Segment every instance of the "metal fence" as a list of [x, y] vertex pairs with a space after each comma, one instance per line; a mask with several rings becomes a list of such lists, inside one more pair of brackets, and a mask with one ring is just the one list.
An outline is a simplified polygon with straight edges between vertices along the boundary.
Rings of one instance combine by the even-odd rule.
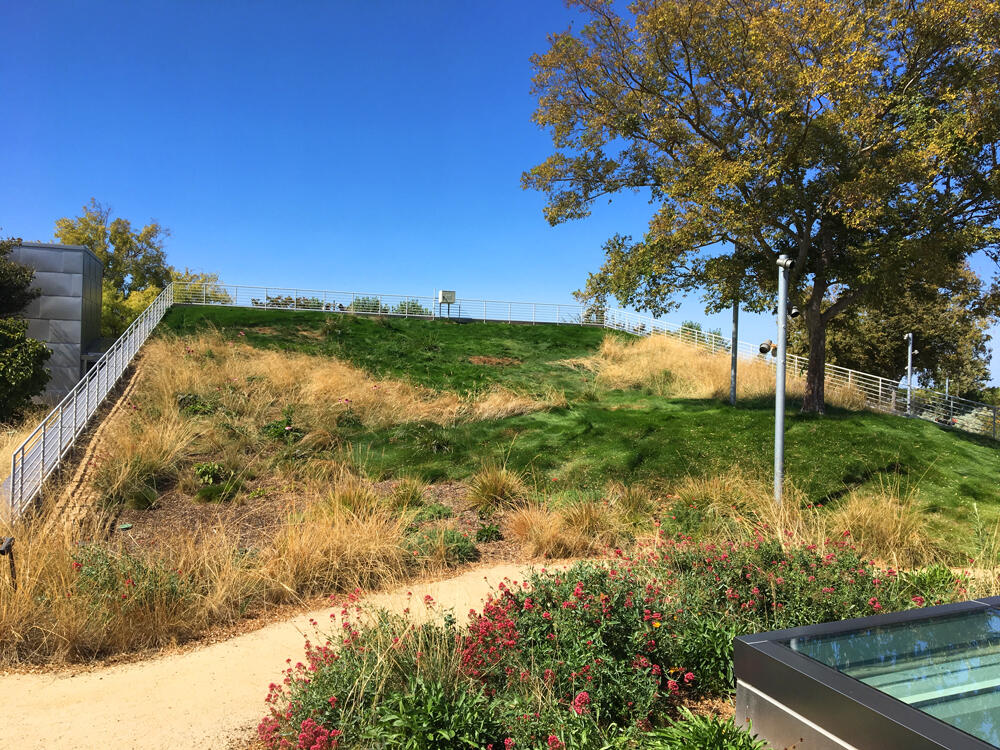
[[[867, 409], [923, 419], [947, 427], [996, 438], [1000, 427], [997, 406], [962, 398], [928, 389], [914, 388], [910, 393], [900, 382], [827, 363], [825, 367], [825, 386], [828, 392], [835, 391], [846, 401]], [[609, 310], [604, 313], [604, 326], [640, 335], [665, 334], [677, 337], [687, 344], [714, 353], [731, 352], [731, 341], [720, 335], [622, 310]], [[760, 354], [758, 346], [742, 341], [737, 341], [737, 353], [743, 360], [753, 359], [775, 365], [774, 358]], [[789, 378], [804, 378], [807, 370], [808, 358], [790, 353], [785, 359]]]
[[20, 514], [41, 492], [44, 482], [53, 472], [87, 426], [88, 422], [173, 302], [173, 288], [169, 285], [91, 368], [72, 390], [55, 406], [30, 435], [12, 454], [10, 475], [0, 485], [0, 497], [8, 499], [14, 517]]
[[[41, 492], [42, 486], [85, 428], [89, 420], [171, 304], [236, 306], [272, 310], [288, 310], [472, 321], [496, 321], [525, 324], [550, 323], [601, 327], [643, 336], [656, 334], [672, 336], [692, 347], [712, 353], [731, 355], [731, 341], [722, 335], [628, 311], [581, 305], [463, 299], [439, 305], [433, 296], [383, 294], [278, 287], [176, 282], [167, 287], [12, 455], [10, 476], [0, 486], [0, 497], [7, 497], [16, 516]], [[924, 389], [915, 389], [910, 393], [896, 381], [828, 364], [825, 371], [826, 386], [860, 407], [923, 419], [956, 429], [997, 438], [999, 409], [995, 406]], [[741, 358], [774, 364], [773, 357], [761, 355], [757, 346], [738, 340], [737, 353]], [[804, 377], [808, 359], [790, 354], [786, 361], [790, 378]]]

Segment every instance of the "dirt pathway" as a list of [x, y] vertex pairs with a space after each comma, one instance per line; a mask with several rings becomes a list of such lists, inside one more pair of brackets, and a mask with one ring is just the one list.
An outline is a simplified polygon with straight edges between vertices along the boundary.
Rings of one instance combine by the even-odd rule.
[[[234, 741], [245, 740], [265, 711], [263, 702], [269, 683], [277, 681], [288, 657], [297, 660], [303, 654], [303, 635], [314, 632], [309, 620], [329, 621], [330, 608], [306, 614], [226, 641], [178, 654], [81, 673], [15, 674], [0, 676], [0, 733], [6, 746], [18, 749], [43, 747], [177, 749], [211, 748], [221, 750]], [[374, 595], [368, 601], [396, 612], [430, 594], [443, 609], [452, 608], [460, 621], [471, 608], [478, 608], [489, 591], [506, 577], [516, 580], [523, 576], [526, 565], [505, 565], [475, 568], [454, 578], [426, 584], [415, 584], [391, 593]]]

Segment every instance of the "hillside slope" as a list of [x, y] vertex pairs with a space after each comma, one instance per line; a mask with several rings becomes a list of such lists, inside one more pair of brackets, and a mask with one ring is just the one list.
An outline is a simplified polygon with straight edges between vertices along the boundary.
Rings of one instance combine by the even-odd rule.
[[[599, 329], [549, 325], [523, 326], [492, 323], [458, 324], [438, 321], [377, 319], [292, 312], [193, 307], [172, 309], [163, 322], [166, 329], [184, 335], [208, 326], [257, 347], [340, 357], [374, 374], [398, 377], [435, 389], [474, 393], [494, 383], [535, 395], [557, 391], [565, 394], [564, 405], [503, 419], [440, 425], [430, 422], [408, 423], [384, 429], [350, 428], [345, 433], [370, 474], [387, 477], [417, 473], [429, 480], [466, 478], [487, 461], [499, 461], [529, 474], [543, 491], [598, 492], [608, 481], [643, 482], [667, 493], [680, 478], [737, 471], [766, 480], [772, 463], [773, 399], [762, 397], [741, 400], [735, 408], [719, 400], [670, 397], [669, 387], [603, 388], [592, 371], [566, 366], [565, 360], [595, 353], [606, 333]], [[904, 495], [915, 490], [933, 524], [945, 534], [970, 521], [976, 503], [985, 522], [994, 520], [1000, 508], [1000, 455], [993, 441], [943, 429], [931, 423], [886, 415], [832, 408], [824, 418], [800, 415], [794, 402], [789, 407], [786, 444], [787, 477], [814, 503], [832, 503], [853, 488], [900, 482]]]

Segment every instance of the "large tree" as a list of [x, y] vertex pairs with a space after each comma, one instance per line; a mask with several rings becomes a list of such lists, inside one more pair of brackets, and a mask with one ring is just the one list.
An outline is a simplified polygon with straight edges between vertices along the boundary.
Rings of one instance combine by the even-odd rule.
[[164, 243], [170, 232], [155, 221], [135, 230], [127, 219], [111, 217], [112, 209], [91, 198], [90, 204], [83, 206], [81, 216], [60, 218], [56, 222], [55, 237], [64, 244], [84, 245], [94, 251], [104, 265], [103, 279], [102, 336], [117, 337], [157, 295], [170, 280], [172, 270], [166, 261]]
[[[970, 268], [957, 268], [946, 288], [918, 281], [911, 284], [899, 298], [876, 298], [849, 308], [829, 322], [826, 334], [827, 358], [829, 362], [856, 370], [880, 374], [896, 382], [906, 374], [908, 345], [901, 332], [913, 332], [918, 353], [914, 359], [914, 369], [918, 384], [943, 389], [948, 378], [951, 394], [974, 398], [984, 395], [983, 389], [989, 379], [989, 326], [996, 321], [996, 301], [983, 290], [981, 280]], [[789, 331], [789, 350], [803, 355], [808, 353], [808, 332], [798, 319], [792, 322]]]
[[779, 252], [795, 258], [791, 297], [804, 311], [810, 353], [803, 410], [822, 412], [827, 325], [846, 310], [877, 298], [899, 298], [914, 279], [941, 286], [966, 257], [982, 250], [997, 260], [1000, 171], [996, 169], [1000, 126], [1000, 0], [635, 0], [621, 16], [611, 0], [569, 0], [584, 13], [585, 26], [551, 36], [549, 51], [535, 57], [536, 123], [550, 130], [556, 153], [523, 175], [523, 185], [548, 194], [547, 217], [553, 224], [587, 215], [594, 200], [626, 190], [646, 190], [656, 209], [642, 240], [616, 236], [607, 243], [605, 266], [590, 277], [583, 295], [600, 300], [612, 294], [621, 302], [659, 313], [672, 308], [677, 297], [696, 289], [704, 291], [709, 311], [739, 303], [760, 311], [773, 305]]

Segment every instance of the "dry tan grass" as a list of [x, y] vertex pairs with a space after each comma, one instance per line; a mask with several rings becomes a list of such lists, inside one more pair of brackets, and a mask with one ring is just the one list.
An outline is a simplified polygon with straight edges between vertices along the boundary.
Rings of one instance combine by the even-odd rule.
[[11, 458], [14, 450], [26, 440], [49, 411], [51, 407], [43, 406], [36, 406], [28, 409], [22, 419], [16, 422], [0, 424], [0, 482], [10, 475]]
[[[670, 335], [657, 335], [631, 340], [610, 336], [606, 337], [597, 353], [591, 357], [568, 360], [567, 364], [596, 372], [598, 383], [611, 388], [648, 388], [657, 395], [684, 398], [728, 398], [730, 390], [731, 366], [730, 354], [723, 352], [714, 354], [693, 347]], [[738, 362], [737, 397], [743, 399], [763, 397], [774, 394], [774, 368], [765, 361], [742, 359]], [[828, 403], [847, 408], [863, 408], [864, 396], [855, 389], [828, 388], [826, 394]], [[790, 376], [787, 380], [786, 392], [789, 397], [798, 398], [804, 394], [805, 382], [801, 377]]]
[[100, 464], [94, 480], [103, 497], [114, 502], [127, 502], [142, 505], [155, 499], [157, 484], [175, 480], [180, 463], [190, 457], [195, 440], [205, 432], [204, 425], [196, 421], [184, 420], [175, 410], [154, 418], [142, 413], [125, 414], [126, 424], [123, 429], [109, 430], [106, 435], [105, 454], [94, 457]]
[[611, 504], [596, 501], [582, 501], [558, 508], [548, 507], [539, 503], [525, 504], [510, 511], [504, 520], [505, 536], [517, 540], [530, 557], [561, 558], [579, 557], [595, 554], [622, 542], [628, 535], [631, 526]]
[[[19, 587], [15, 593], [7, 583], [6, 557], [0, 570], [0, 663], [79, 661], [103, 655], [166, 645], [198, 635], [212, 627], [231, 623], [271, 603], [294, 601], [315, 594], [388, 586], [417, 571], [419, 562], [406, 553], [404, 542], [405, 518], [370, 499], [358, 483], [347, 482], [328, 497], [315, 497], [308, 511], [290, 516], [271, 540], [250, 551], [224, 527], [194, 529], [159, 547], [130, 552], [114, 541], [83, 547], [68, 541], [55, 524], [47, 524], [40, 518], [0, 526], [0, 536], [14, 535]], [[100, 539], [104, 519], [94, 519], [93, 529], [83, 531], [85, 538]]]
[[[195, 460], [219, 462], [237, 474], [251, 470], [267, 454], [273, 454], [282, 446], [260, 432], [265, 425], [284, 419], [290, 413], [295, 429], [306, 433], [293, 450], [267, 468], [281, 478], [314, 481], [337, 481], [358, 461], [338, 435], [338, 425], [346, 419], [372, 428], [426, 421], [449, 426], [461, 421], [500, 419], [545, 408], [549, 404], [496, 386], [470, 398], [420, 387], [389, 378], [376, 378], [340, 360], [293, 353], [259, 350], [226, 339], [215, 331], [192, 337], [165, 336], [149, 341], [140, 357], [136, 403], [109, 418], [110, 444], [96, 457], [95, 483], [100, 496], [108, 500], [146, 506], [155, 498], [157, 485], [180, 480], [181, 490], [196, 491], [188, 470]], [[564, 396], [552, 393], [554, 403]]]
[[898, 479], [886, 479], [879, 486], [854, 489], [826, 507], [809, 507], [801, 492], [791, 484], [786, 486], [784, 501], [780, 506], [775, 504], [771, 484], [735, 470], [709, 478], [685, 478], [675, 489], [681, 503], [691, 503], [707, 512], [706, 532], [721, 539], [731, 539], [734, 535], [749, 538], [761, 535], [794, 544], [821, 544], [830, 539], [847, 539], [864, 554], [883, 563], [904, 568], [923, 565], [939, 560], [943, 552], [938, 541], [929, 535], [915, 492], [905, 493]]
[[500, 464], [492, 463], [484, 466], [468, 481], [467, 501], [475, 507], [487, 511], [509, 508], [522, 502], [527, 495], [527, 487], [523, 475]]
[[407, 520], [391, 509], [364, 503], [355, 498], [353, 508], [341, 502], [324, 504], [322, 512], [308, 514], [301, 522], [290, 522], [279, 534], [273, 549], [261, 566], [261, 571], [267, 580], [270, 598], [281, 600], [325, 592], [350, 590], [356, 587], [381, 588], [400, 580], [405, 576], [412, 563], [406, 554], [403, 543]]
[[221, 335], [211, 332], [188, 338], [162, 337], [145, 345], [143, 393], [163, 408], [176, 407], [177, 394], [191, 393], [217, 397], [220, 407], [245, 417], [258, 425], [267, 418], [276, 418], [281, 406], [290, 403], [299, 404], [302, 419], [315, 427], [328, 428], [347, 414], [374, 428], [406, 422], [429, 421], [444, 425], [468, 419], [495, 419], [545, 408], [547, 404], [496, 386], [468, 402], [454, 393], [436, 391], [389, 378], [376, 378], [341, 360], [297, 353], [262, 350], [225, 340]]

